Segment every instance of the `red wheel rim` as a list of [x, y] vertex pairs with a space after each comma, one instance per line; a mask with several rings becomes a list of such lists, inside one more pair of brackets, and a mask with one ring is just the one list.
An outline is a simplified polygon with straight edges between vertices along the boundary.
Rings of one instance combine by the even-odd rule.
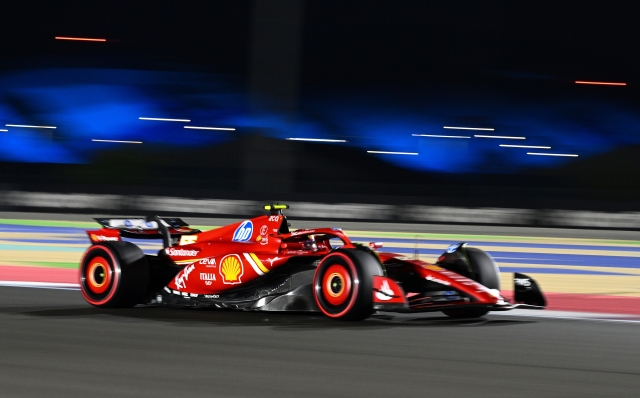
[[352, 281], [351, 276], [346, 268], [340, 264], [334, 264], [328, 267], [322, 278], [322, 295], [325, 300], [332, 305], [337, 306], [341, 305], [350, 297], [352, 289]]
[[[83, 297], [91, 304], [97, 306], [108, 305], [110, 301], [119, 290], [120, 268], [117, 258], [108, 246], [98, 245], [93, 245], [85, 253], [82, 260], [79, 275], [79, 280]], [[100, 266], [91, 266], [98, 263], [102, 265], [106, 271], [103, 281], [99, 274], [102, 269]], [[88, 271], [93, 268], [92, 273]], [[92, 274], [97, 271], [98, 274]]]
[[85, 277], [88, 289], [95, 294], [101, 294], [107, 291], [111, 285], [112, 275], [112, 271], [107, 260], [103, 257], [97, 256], [92, 259], [86, 268]]

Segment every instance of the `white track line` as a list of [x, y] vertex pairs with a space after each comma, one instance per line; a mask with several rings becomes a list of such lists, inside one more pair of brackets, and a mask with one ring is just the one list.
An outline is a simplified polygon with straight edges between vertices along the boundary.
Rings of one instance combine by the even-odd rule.
[[640, 315], [605, 313], [596, 313], [586, 312], [568, 311], [546, 310], [511, 310], [513, 311], [495, 312], [491, 312], [490, 315], [501, 315], [525, 317], [544, 318], [575, 320], [595, 321], [606, 322], [631, 323], [640, 324]]
[[37, 288], [53, 289], [74, 290], [79, 290], [79, 284], [71, 283], [64, 283], [42, 282], [14, 281], [0, 281], [0, 286], [16, 287]]

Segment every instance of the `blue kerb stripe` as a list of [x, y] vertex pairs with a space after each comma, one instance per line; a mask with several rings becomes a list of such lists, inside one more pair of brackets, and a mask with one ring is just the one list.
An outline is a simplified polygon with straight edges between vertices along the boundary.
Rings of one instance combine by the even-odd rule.
[[[628, 247], [601, 245], [586, 245], [529, 243], [507, 242], [483, 242], [469, 241], [469, 246], [496, 246], [526, 248], [550, 248], [580, 250], [603, 250], [626, 251], [633, 251], [640, 252], [640, 247]], [[86, 228], [72, 227], [38, 226], [29, 226], [0, 224], [0, 232], [11, 232], [32, 233], [30, 232], [75, 235], [79, 238], [86, 235]], [[386, 247], [394, 247], [391, 243], [397, 243], [414, 244], [417, 242], [421, 244], [433, 244], [442, 245], [443, 252], [449, 244], [454, 243], [454, 240], [430, 239], [398, 238], [386, 238], [382, 237], [378, 238], [364, 237], [358, 235], [349, 237], [354, 241], [360, 241], [365, 242], [372, 241], [380, 241], [387, 244]], [[99, 229], [100, 225], [96, 223], [95, 229]]]
[[500, 272], [515, 272], [531, 274], [563, 274], [586, 275], [609, 275], [636, 276], [638, 275], [611, 272], [594, 271], [590, 270], [573, 269], [551, 268], [542, 268], [520, 267], [500, 267]]
[[[530, 253], [512, 252], [502, 252], [488, 251], [498, 264], [503, 263], [544, 264], [593, 266], [612, 267], [640, 268], [640, 257], [607, 256], [595, 255], [561, 254]], [[429, 256], [433, 259], [437, 258], [442, 252], [441, 250], [425, 249], [419, 249], [419, 254]], [[396, 253], [412, 255], [415, 250], [404, 248], [397, 248], [392, 251]]]
[[[498, 263], [543, 264], [640, 268], [640, 258], [632, 257], [591, 255], [585, 254], [555, 254], [494, 251], [488, 250]], [[11, 250], [73, 251], [85, 251], [82, 247], [75, 248], [44, 246], [38, 246], [37, 243], [85, 243], [89, 244], [84, 228], [70, 227], [26, 226], [0, 224], [0, 231], [10, 232], [33, 233], [31, 232], [65, 234], [76, 239], [67, 240], [59, 239], [26, 239], [4, 238], [8, 240], [37, 244], [27, 246], [0, 244], [0, 249]], [[493, 246], [503, 246], [523, 248], [558, 248], [587, 251], [595, 249], [619, 251], [623, 252], [640, 251], [640, 248], [611, 246], [595, 246], [542, 244], [494, 242], [470, 242], [470, 246], [474, 245]], [[443, 244], [442, 249], [418, 249], [419, 254], [436, 257], [443, 253], [445, 248], [452, 241], [438, 240], [419, 240], [418, 243]], [[415, 243], [416, 239], [406, 238], [381, 238], [377, 240], [387, 243]], [[414, 248], [395, 248], [392, 244], [385, 247], [388, 251], [403, 254], [414, 254]], [[141, 245], [160, 244], [155, 240], [130, 240]], [[353, 237], [354, 241], [372, 240], [370, 238], [360, 239]]]
[[[68, 244], [73, 243], [75, 244], [88, 243], [88, 238], [84, 232], [81, 234], [68, 234], [65, 239], [57, 238], [48, 239], [28, 238], [16, 238], [6, 237], [1, 239], [5, 241], [31, 243], [55, 243]], [[606, 250], [626, 252], [640, 252], [640, 248], [637, 249], [625, 247], [597, 246], [556, 245], [550, 245], [545, 248], [559, 249], [582, 250], [587, 256], [590, 250]], [[383, 247], [383, 251], [405, 252], [409, 249], [412, 253], [414, 248], [399, 248], [391, 244]], [[420, 249], [420, 253], [425, 252], [439, 254], [444, 253], [445, 247], [442, 249]], [[505, 246], [497, 244], [487, 244], [484, 242], [478, 242], [469, 244], [469, 246], [483, 245], [488, 246]], [[147, 243], [152, 243], [159, 242], [159, 240], [137, 240], [131, 239], [132, 242]], [[530, 248], [533, 246], [519, 245], [512, 244], [507, 247], [522, 248]], [[539, 244], [536, 248], [540, 247]]]
[[[561, 244], [524, 243], [502, 242], [489, 242], [469, 241], [467, 246], [494, 246], [507, 247], [530, 248], [544, 248], [580, 250], [607, 250], [640, 252], [640, 246], [636, 247], [606, 246], [608, 245], [583, 245]], [[367, 238], [349, 237], [353, 242], [366, 242], [367, 243], [371, 241], [381, 242], [385, 245], [382, 247], [394, 247], [392, 243], [402, 243], [414, 245], [417, 244], [435, 244], [442, 245], [442, 253], [451, 243], [458, 243], [454, 240], [431, 240], [421, 239], [417, 240], [413, 239], [385, 238]]]
[[[79, 233], [85, 234], [86, 230], [91, 228], [63, 227], [45, 226], [24, 226], [14, 225], [8, 226], [5, 224], [0, 224], [0, 232], [7, 232], [30, 233], [59, 233], [68, 234]], [[97, 223], [94, 229], [98, 229], [102, 228]]]

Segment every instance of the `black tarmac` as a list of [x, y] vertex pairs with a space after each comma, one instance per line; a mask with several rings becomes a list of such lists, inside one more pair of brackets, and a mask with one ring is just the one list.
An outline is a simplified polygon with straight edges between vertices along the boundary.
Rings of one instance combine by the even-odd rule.
[[122, 310], [95, 309], [84, 302], [78, 291], [0, 287], [0, 397], [361, 397], [637, 397], [640, 393], [640, 324], [491, 315], [482, 320], [455, 321], [438, 314], [403, 316], [380, 315], [363, 322], [348, 323], [330, 320], [319, 315], [258, 313], [140, 307]]

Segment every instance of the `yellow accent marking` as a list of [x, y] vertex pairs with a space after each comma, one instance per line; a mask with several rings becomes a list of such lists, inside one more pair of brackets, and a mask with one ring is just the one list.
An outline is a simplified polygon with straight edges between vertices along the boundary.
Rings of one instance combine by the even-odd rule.
[[254, 253], [250, 253], [250, 255], [252, 258], [256, 263], [260, 269], [262, 271], [265, 273], [269, 272], [269, 269], [265, 267], [263, 263], [260, 260]]
[[272, 205], [264, 205], [264, 209], [267, 210], [278, 210], [289, 209], [289, 206], [284, 204], [276, 204]]
[[[327, 288], [328, 293], [333, 297], [337, 297], [341, 295], [344, 292], [345, 288], [345, 282], [343, 276], [338, 273], [332, 273], [329, 277], [327, 281], [328, 281]], [[341, 288], [339, 292], [335, 293], [332, 291], [331, 287], [332, 281], [334, 277], [338, 277], [341, 281]]]
[[[106, 278], [104, 278], [106, 272], [104, 265], [101, 263], [94, 263], [90, 269], [89, 275], [89, 279], [91, 284], [96, 287], [101, 287], [105, 284], [106, 280]], [[95, 279], [94, 273], [97, 268], [101, 268], [102, 270], [102, 274], [101, 276], [105, 279], [103, 279], [102, 283], [98, 283]]]
[[189, 259], [187, 260], [175, 260], [173, 261], [177, 264], [188, 264], [197, 262], [201, 259]]
[[[536, 280], [544, 293], [573, 293], [635, 297], [640, 297], [640, 290], [638, 287], [638, 276], [600, 275], [560, 274], [545, 274], [542, 269], [540, 273], [527, 272], [527, 274]], [[501, 284], [502, 289], [509, 290], [513, 290], [513, 273], [505, 272], [501, 272]]]
[[198, 236], [196, 235], [182, 235], [179, 242], [179, 245], [187, 245], [192, 244], [197, 242]]

